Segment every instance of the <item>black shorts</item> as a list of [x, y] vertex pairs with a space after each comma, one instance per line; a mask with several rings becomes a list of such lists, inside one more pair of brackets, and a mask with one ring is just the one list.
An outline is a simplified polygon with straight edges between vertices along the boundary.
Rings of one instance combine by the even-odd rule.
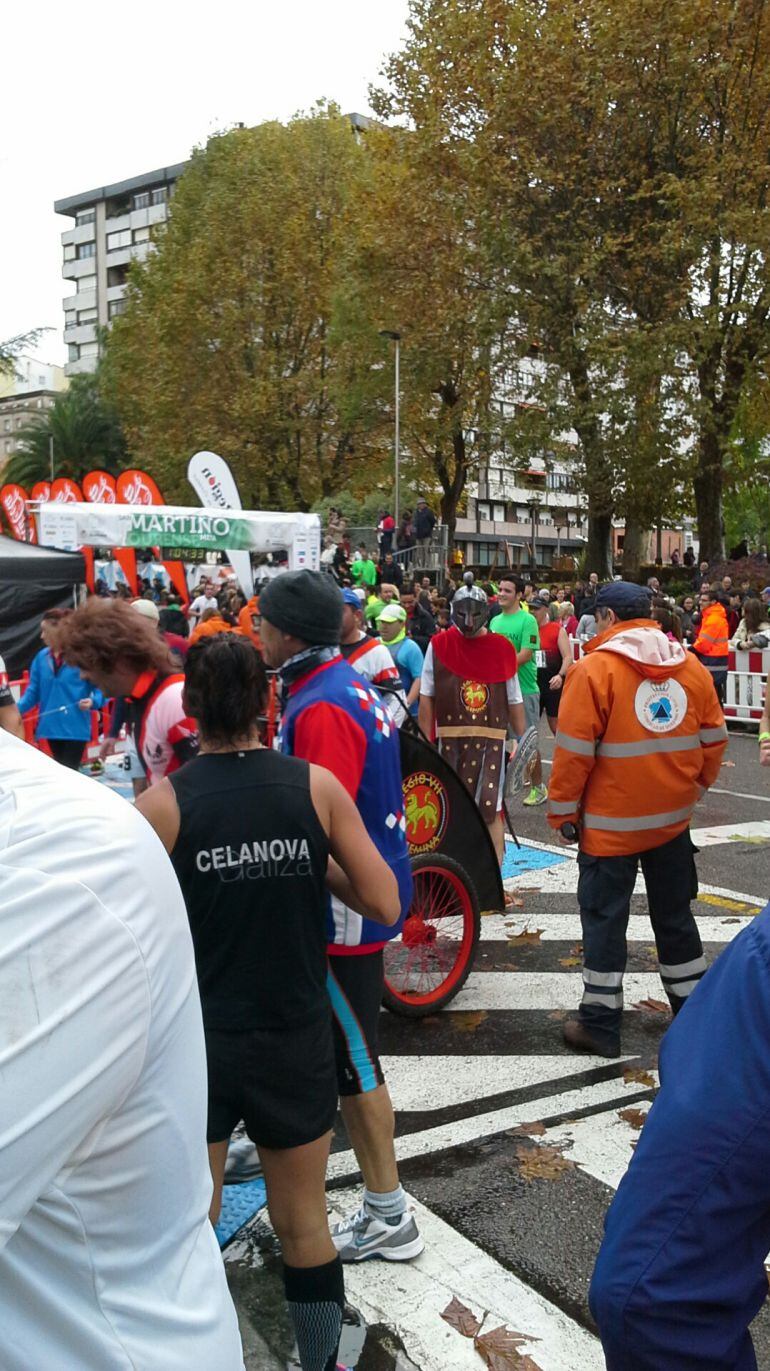
[[541, 716], [544, 712], [547, 718], [553, 719], [558, 717], [560, 701], [561, 700], [562, 690], [552, 690], [548, 688], [540, 693], [540, 710]]
[[256, 1145], [271, 1149], [286, 1149], [308, 1144], [331, 1130], [337, 1108], [337, 1089], [331, 1019], [325, 1017], [299, 1029], [231, 1031], [205, 1029], [208, 1072], [208, 1143], [226, 1141], [242, 1118], [249, 1137]]
[[334, 1047], [337, 1075], [337, 1086], [340, 1096], [354, 1096], [372, 1091], [385, 1082], [379, 1059], [378, 1035], [384, 979], [383, 953], [380, 951], [358, 955], [330, 956], [328, 984], [334, 1019]]

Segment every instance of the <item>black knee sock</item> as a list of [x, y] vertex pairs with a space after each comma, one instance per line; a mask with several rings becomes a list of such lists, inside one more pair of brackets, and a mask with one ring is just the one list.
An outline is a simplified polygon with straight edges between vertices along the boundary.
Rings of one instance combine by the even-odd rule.
[[337, 1257], [326, 1264], [310, 1268], [291, 1267], [284, 1263], [284, 1286], [290, 1314], [296, 1335], [302, 1371], [334, 1371], [341, 1333], [344, 1304], [344, 1280], [341, 1260]]

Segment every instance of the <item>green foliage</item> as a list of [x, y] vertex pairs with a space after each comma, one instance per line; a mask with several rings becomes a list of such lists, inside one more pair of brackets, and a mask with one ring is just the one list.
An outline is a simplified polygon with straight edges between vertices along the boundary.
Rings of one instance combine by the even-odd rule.
[[16, 361], [24, 352], [36, 346], [42, 336], [49, 329], [35, 329], [0, 342], [0, 375], [14, 375]]
[[116, 473], [125, 463], [125, 443], [115, 412], [101, 395], [99, 375], [79, 375], [72, 378], [69, 388], [57, 395], [52, 407], [18, 432], [19, 446], [5, 467], [4, 480], [20, 483], [29, 489], [35, 482], [49, 478], [51, 470], [51, 438], [53, 442], [54, 476], [67, 476], [78, 480], [95, 466]]
[[194, 450], [211, 448], [230, 461], [246, 504], [258, 508], [309, 508], [314, 500], [344, 486], [360, 497], [375, 484], [387, 453], [387, 439], [380, 443], [378, 428], [384, 420], [385, 376], [370, 369], [383, 355], [381, 340], [358, 303], [350, 264], [356, 252], [356, 209], [367, 173], [366, 158], [348, 122], [336, 109], [319, 106], [310, 116], [222, 133], [196, 152], [176, 188], [170, 221], [144, 264], [132, 267], [126, 312], [114, 323], [107, 349], [107, 376], [136, 460], [147, 463], [172, 497], [186, 498], [185, 464]]

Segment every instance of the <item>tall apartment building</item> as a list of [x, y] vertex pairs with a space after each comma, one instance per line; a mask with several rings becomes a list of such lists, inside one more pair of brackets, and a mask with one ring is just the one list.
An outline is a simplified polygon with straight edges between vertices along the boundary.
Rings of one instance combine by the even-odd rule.
[[181, 163], [55, 201], [55, 212], [72, 218], [75, 224], [61, 235], [64, 278], [73, 282], [74, 293], [62, 301], [65, 314], [64, 340], [68, 347], [67, 375], [95, 371], [99, 353], [98, 330], [107, 326], [124, 308], [125, 287], [130, 261], [144, 258], [149, 250], [153, 228], [166, 220], [173, 188], [185, 165]]
[[15, 359], [13, 372], [0, 374], [0, 473], [17, 448], [19, 431], [23, 429], [34, 419], [41, 416], [52, 407], [57, 395], [66, 388], [67, 383], [63, 368], [59, 365], [45, 363], [29, 356], [22, 356]]

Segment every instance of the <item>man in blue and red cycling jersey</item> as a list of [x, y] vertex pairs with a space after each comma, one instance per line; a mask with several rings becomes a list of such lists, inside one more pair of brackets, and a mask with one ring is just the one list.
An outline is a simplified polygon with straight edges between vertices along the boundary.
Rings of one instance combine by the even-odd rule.
[[[343, 610], [343, 595], [329, 575], [304, 570], [278, 575], [261, 594], [263, 654], [268, 665], [279, 668], [285, 694], [280, 736], [281, 750], [330, 769], [356, 802], [370, 837], [398, 879], [403, 919], [412, 898], [412, 880], [405, 831], [398, 733], [378, 693], [342, 658], [339, 647]], [[362, 1208], [334, 1228], [331, 1235], [343, 1261], [358, 1261], [377, 1255], [405, 1261], [421, 1253], [424, 1246], [399, 1181], [394, 1146], [394, 1114], [378, 1055], [378, 1028], [383, 985], [383, 928], [332, 897], [329, 940], [329, 990], [334, 1014], [336, 1058], [342, 1117], [365, 1181]], [[401, 922], [387, 932], [393, 937], [401, 930]]]

